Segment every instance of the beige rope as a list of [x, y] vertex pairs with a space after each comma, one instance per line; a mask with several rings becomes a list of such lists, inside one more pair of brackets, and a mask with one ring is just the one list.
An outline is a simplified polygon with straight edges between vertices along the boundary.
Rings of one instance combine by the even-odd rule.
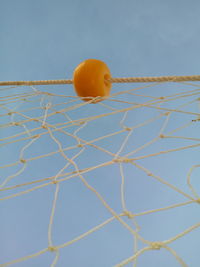
[[24, 86], [39, 85], [47, 85], [64, 84], [71, 84], [74, 82], [71, 80], [66, 80], [62, 79], [64, 80], [46, 80], [30, 81], [10, 81], [0, 82], [0, 86], [19, 86], [26, 85]]
[[168, 76], [150, 77], [139, 77], [121, 78], [112, 78], [109, 80], [113, 83], [138, 83], [143, 82], [141, 83], [156, 82], [172, 82], [189, 81], [200, 81], [200, 75], [194, 75], [190, 76]]
[[[113, 83], [134, 83], [163, 82], [172, 82], [191, 81], [200, 81], [200, 75], [194, 75], [190, 76], [169, 76], [149, 77], [139, 77], [119, 78], [111, 78], [109, 81]], [[8, 81], [0, 82], [0, 86], [20, 86], [24, 85], [28, 86], [33, 85], [46, 85], [65, 84], [73, 84], [73, 80], [67, 80], [61, 79], [63, 80], [49, 80], [29, 81]]]

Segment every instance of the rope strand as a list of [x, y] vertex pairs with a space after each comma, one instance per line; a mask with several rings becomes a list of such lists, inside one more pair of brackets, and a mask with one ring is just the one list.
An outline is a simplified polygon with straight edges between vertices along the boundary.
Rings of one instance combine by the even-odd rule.
[[[200, 81], [200, 75], [194, 75], [190, 76], [169, 76], [149, 77], [139, 77], [119, 78], [111, 78], [109, 81], [112, 83], [140, 83], [159, 82], [172, 82], [191, 81]], [[63, 79], [59, 80], [48, 80], [28, 81], [4, 81], [0, 82], [0, 86], [21, 86], [26, 85], [24, 86], [39, 85], [46, 85], [73, 84], [73, 80], [68, 80]]]

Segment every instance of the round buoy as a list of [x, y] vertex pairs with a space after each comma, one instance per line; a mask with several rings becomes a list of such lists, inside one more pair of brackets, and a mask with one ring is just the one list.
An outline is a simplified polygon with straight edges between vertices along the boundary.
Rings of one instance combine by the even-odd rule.
[[110, 71], [107, 65], [102, 61], [95, 59], [87, 59], [78, 65], [74, 71], [73, 76], [73, 82], [75, 90], [77, 94], [82, 100], [87, 101], [91, 101], [91, 103], [96, 103], [105, 99], [108, 95], [109, 97], [112, 84], [109, 80], [111, 77]]

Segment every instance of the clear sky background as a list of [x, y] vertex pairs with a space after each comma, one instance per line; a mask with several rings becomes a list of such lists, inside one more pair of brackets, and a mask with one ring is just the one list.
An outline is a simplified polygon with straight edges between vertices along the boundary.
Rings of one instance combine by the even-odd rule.
[[[192, 75], [199, 74], [200, 20], [200, 2], [196, 0], [123, 0], [17, 0], [0, 0], [0, 80], [24, 80], [71, 79], [75, 67], [82, 61], [88, 58], [95, 58], [103, 60], [108, 64], [113, 77], [175, 75]], [[54, 187], [46, 187], [40, 190], [0, 203], [0, 264], [38, 251], [47, 247], [47, 233], [54, 192]], [[133, 249], [133, 239], [127, 231], [117, 223], [113, 222], [90, 236], [62, 250], [57, 267], [110, 267], [131, 256]], [[54, 224], [54, 244], [63, 244], [107, 219], [111, 216], [100, 202], [80, 184], [68, 180], [61, 186]], [[127, 204], [132, 213], [165, 206], [187, 200], [169, 191], [162, 190], [157, 183], [146, 182], [145, 175], [136, 170], [133, 177], [141, 177], [141, 182], [136, 189], [136, 180], [130, 181], [133, 170], [127, 166], [125, 173], [130, 184], [127, 188]], [[177, 210], [162, 219], [151, 217], [139, 218], [138, 221], [142, 228], [141, 234], [151, 241], [168, 239], [196, 223], [200, 220], [198, 205]], [[191, 166], [199, 163], [199, 149], [187, 153], [183, 153], [170, 160], [170, 154], [162, 163], [154, 161], [145, 162], [145, 167], [151, 167], [159, 175], [164, 175], [177, 186], [188, 193], [190, 192], [186, 186], [186, 174]], [[115, 211], [120, 213], [120, 181], [119, 168], [107, 169], [108, 178], [103, 171], [90, 173], [98, 178], [95, 183], [89, 174], [85, 176], [102, 194]], [[184, 237], [172, 246], [190, 267], [198, 267], [200, 262], [199, 249], [200, 231], [198, 229], [188, 237]], [[21, 182], [35, 177], [40, 178], [55, 175], [64, 164], [63, 159], [53, 158], [45, 161], [36, 162], [28, 168]], [[165, 251], [146, 252], [138, 261], [138, 266], [144, 267], [149, 266], [180, 266], [171, 254]], [[84, 128], [81, 136], [87, 140], [104, 135], [105, 128], [117, 130], [115, 122], [123, 118], [116, 117], [113, 122], [107, 121]], [[41, 256], [15, 265], [17, 267], [49, 267], [53, 260], [53, 254], [47, 253]], [[26, 154], [27, 158], [48, 151], [54, 151], [58, 148], [52, 141], [43, 139]], [[81, 168], [100, 163], [108, 159], [89, 150], [79, 162]], [[19, 146], [2, 148], [1, 157], [2, 164], [17, 161], [19, 152]], [[92, 115], [96, 112], [103, 113], [103, 109], [97, 105], [90, 105], [69, 115], [74, 119]], [[145, 133], [149, 132], [152, 139], [161, 127], [163, 122], [135, 134], [141, 144], [147, 140]], [[75, 95], [72, 86], [43, 87], [50, 92]], [[116, 151], [123, 139], [113, 139], [102, 145]], [[198, 137], [200, 129], [189, 127], [183, 135]], [[133, 88], [133, 85], [113, 85], [113, 92]], [[128, 116], [129, 126], [133, 126], [141, 120]], [[142, 120], [156, 114], [138, 113]], [[66, 147], [71, 141], [61, 136], [60, 139]], [[14, 173], [3, 170], [2, 177]], [[171, 128], [175, 128], [176, 121], [172, 121]], [[197, 105], [190, 110], [197, 112]], [[173, 90], [169, 86], [169, 92], [173, 95]], [[151, 90], [152, 95], [160, 92]], [[176, 141], [173, 142], [172, 147], [176, 147]], [[182, 125], [185, 118], [180, 118]], [[143, 153], [148, 153], [154, 150], [148, 150]], [[2, 138], [6, 134], [2, 132]]]

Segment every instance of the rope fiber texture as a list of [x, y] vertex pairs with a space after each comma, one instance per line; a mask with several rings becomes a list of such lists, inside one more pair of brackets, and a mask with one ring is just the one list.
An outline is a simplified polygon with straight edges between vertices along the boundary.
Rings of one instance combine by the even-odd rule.
[[[140, 83], [159, 82], [172, 82], [191, 81], [200, 81], [200, 75], [193, 75], [189, 76], [168, 76], [148, 77], [139, 77], [119, 78], [111, 78], [109, 81], [112, 83]], [[60, 79], [62, 80], [49, 80], [29, 81], [2, 81], [0, 82], [0, 86], [21, 86], [26, 85], [24, 86], [39, 85], [46, 85], [65, 84], [73, 84], [73, 80], [68, 79], [70, 80]]]

